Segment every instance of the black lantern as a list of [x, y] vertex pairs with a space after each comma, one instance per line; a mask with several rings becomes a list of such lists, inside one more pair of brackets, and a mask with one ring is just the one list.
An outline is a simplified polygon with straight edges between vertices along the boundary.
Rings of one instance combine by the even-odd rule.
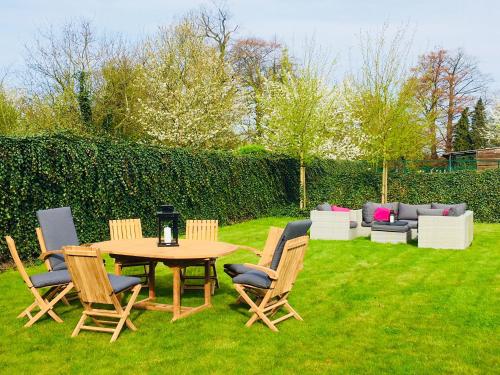
[[178, 237], [178, 229], [180, 213], [174, 211], [174, 207], [171, 205], [162, 205], [157, 213], [158, 221], [158, 246], [160, 247], [179, 246]]

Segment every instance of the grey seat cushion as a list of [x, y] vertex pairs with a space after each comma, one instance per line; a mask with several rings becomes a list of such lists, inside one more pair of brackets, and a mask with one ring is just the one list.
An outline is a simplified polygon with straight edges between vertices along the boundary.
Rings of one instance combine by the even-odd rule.
[[440, 209], [449, 209], [453, 208], [454, 214], [454, 215], [458, 216], [462, 215], [466, 212], [467, 208], [467, 204], [466, 203], [452, 204], [448, 204], [432, 203], [431, 208]]
[[383, 224], [376, 222], [378, 223], [373, 223], [372, 227], [372, 231], [378, 231], [393, 232], [397, 232], [404, 233], [411, 229], [410, 228], [407, 224], [403, 225], [393, 225]]
[[370, 227], [372, 226], [372, 222], [368, 223], [364, 221], [362, 221], [361, 226], [364, 227]]
[[53, 286], [65, 284], [68, 284], [71, 280], [70, 276], [67, 270], [58, 270], [60, 271], [55, 271], [38, 274], [30, 276], [30, 279], [32, 283], [36, 288], [40, 288], [49, 286]]
[[288, 223], [284, 230], [280, 239], [275, 249], [271, 263], [270, 269], [276, 270], [279, 264], [285, 244], [289, 240], [303, 236], [307, 234], [307, 232], [311, 226], [312, 220], [306, 219]]
[[348, 226], [352, 229], [353, 228], [357, 228], [358, 224], [356, 221], [350, 221], [350, 225]]
[[325, 203], [320, 204], [315, 208], [319, 211], [331, 211], [331, 205], [325, 202]]
[[[67, 269], [67, 266], [65, 262], [64, 257], [62, 254], [54, 254], [49, 257], [49, 261], [51, 265], [52, 269], [52, 271], [64, 270]], [[50, 260], [52, 259], [50, 258], [56, 258], [54, 259]]]
[[238, 284], [242, 284], [254, 286], [260, 288], [267, 289], [270, 287], [272, 280], [268, 277], [266, 273], [256, 270], [251, 270], [251, 271], [240, 274], [236, 276], [232, 279], [233, 283]]
[[397, 202], [393, 202], [382, 204], [380, 203], [368, 202], [363, 205], [362, 210], [362, 220], [366, 223], [368, 224], [374, 221], [374, 214], [376, 209], [380, 207], [387, 208], [394, 211], [397, 215], [399, 207], [399, 203]]
[[[37, 211], [36, 213], [45, 242], [47, 250], [59, 250], [64, 246], [78, 246], [80, 243], [76, 231], [70, 207], [57, 208]], [[61, 262], [64, 262], [64, 258], [50, 256], [49, 261], [53, 269], [58, 269]]]
[[118, 293], [141, 283], [141, 282], [140, 278], [128, 276], [121, 276], [110, 274], [108, 274], [109, 280], [113, 289], [114, 293]]
[[402, 203], [400, 203], [399, 206], [398, 219], [403, 220], [418, 220], [418, 214], [417, 210], [420, 209], [429, 209], [431, 208], [431, 204], [424, 204], [414, 205]]
[[224, 264], [224, 272], [233, 278], [234, 277], [240, 274], [252, 271], [252, 269], [243, 265], [244, 264]]
[[418, 220], [404, 220], [408, 223], [407, 224], [410, 228], [411, 229], [417, 229], [418, 227]]

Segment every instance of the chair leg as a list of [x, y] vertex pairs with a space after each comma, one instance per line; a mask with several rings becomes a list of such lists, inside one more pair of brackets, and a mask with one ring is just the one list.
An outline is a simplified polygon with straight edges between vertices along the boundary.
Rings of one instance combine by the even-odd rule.
[[81, 317], [72, 333], [71, 337], [74, 337], [78, 335], [80, 331], [82, 326], [84, 325], [85, 321], [87, 318], [86, 312], [84, 310]]
[[141, 289], [141, 285], [137, 285], [132, 289], [133, 293], [125, 309], [122, 308], [117, 298], [116, 297], [114, 302], [115, 308], [120, 315], [121, 316], [112, 336], [110, 342], [114, 342], [118, 337], [125, 323], [132, 330], [136, 331], [136, 328], [130, 320], [129, 317], [130, 311]]
[[40, 311], [29, 320], [25, 325], [25, 327], [30, 327], [46, 313], [58, 323], [62, 323], [62, 319], [52, 310], [53, 306], [73, 288], [73, 283], [69, 283], [56, 297], [49, 302], [41, 296], [36, 288], [31, 288], [32, 292], [35, 297], [36, 303], [39, 307]]
[[303, 321], [303, 318], [292, 308], [288, 302], [287, 301], [284, 305], [284, 307], [288, 312], [293, 313], [294, 318], [298, 320]]
[[211, 261], [212, 279], [212, 295], [216, 294], [215, 293], [215, 289], [217, 288], [217, 289], [219, 288], [219, 284], [217, 272], [216, 267], [216, 261], [214, 260]]
[[252, 317], [247, 321], [246, 326], [249, 327], [256, 321], [260, 319], [273, 331], [277, 332], [278, 330], [271, 320], [267, 317], [263, 310], [265, 307], [271, 295], [266, 294], [258, 306], [254, 302], [247, 294], [244, 289], [241, 285], [235, 284], [234, 286], [235, 288], [241, 296], [248, 304], [252, 309], [253, 313]]

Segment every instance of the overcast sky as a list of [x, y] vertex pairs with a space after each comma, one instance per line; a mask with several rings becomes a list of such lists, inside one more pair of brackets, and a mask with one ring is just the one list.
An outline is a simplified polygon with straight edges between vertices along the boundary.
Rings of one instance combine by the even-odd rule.
[[[389, 30], [395, 30], [402, 25], [408, 25], [409, 35], [413, 37], [412, 57], [438, 46], [447, 49], [462, 48], [477, 59], [482, 72], [489, 75], [493, 81], [490, 85], [492, 91], [500, 92], [500, 0], [476, 0], [472, 1], [450, 0], [373, 0], [311, 0], [307, 1], [291, 0], [252, 0], [246, 1], [228, 0], [227, 4], [233, 16], [233, 22], [239, 25], [238, 35], [277, 39], [291, 46], [292, 51], [300, 53], [305, 41], [314, 37], [316, 42], [338, 59], [337, 75], [341, 76], [343, 71], [356, 63], [360, 31], [376, 32], [386, 23], [391, 26]], [[168, 24], [186, 12], [208, 2], [188, 0], [175, 1], [171, 0], [87, 0], [83, 1], [43, 0], [0, 0], [0, 72], [9, 70], [11, 83], [16, 81], [16, 71], [23, 69], [24, 46], [32, 41], [38, 29], [52, 25], [57, 26], [74, 19], [89, 18], [98, 29], [107, 33], [120, 33], [133, 40], [154, 32], [158, 26]]]

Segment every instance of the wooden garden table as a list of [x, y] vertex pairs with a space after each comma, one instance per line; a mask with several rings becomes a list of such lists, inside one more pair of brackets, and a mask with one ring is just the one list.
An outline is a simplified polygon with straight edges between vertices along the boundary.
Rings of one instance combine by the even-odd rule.
[[[149, 297], [138, 302], [133, 306], [142, 309], [174, 312], [172, 321], [182, 318], [205, 309], [211, 306], [211, 281], [209, 275], [210, 260], [227, 255], [237, 250], [240, 246], [228, 243], [200, 240], [192, 240], [180, 239], [178, 247], [157, 247], [157, 238], [143, 238], [139, 239], [117, 240], [95, 243], [91, 246], [98, 249], [103, 253], [114, 255], [138, 257], [166, 264], [173, 272], [173, 305], [155, 303], [155, 267], [149, 267], [148, 283], [149, 289]], [[204, 304], [196, 307], [181, 306], [181, 268], [202, 262], [205, 264], [205, 276], [204, 285]]]

